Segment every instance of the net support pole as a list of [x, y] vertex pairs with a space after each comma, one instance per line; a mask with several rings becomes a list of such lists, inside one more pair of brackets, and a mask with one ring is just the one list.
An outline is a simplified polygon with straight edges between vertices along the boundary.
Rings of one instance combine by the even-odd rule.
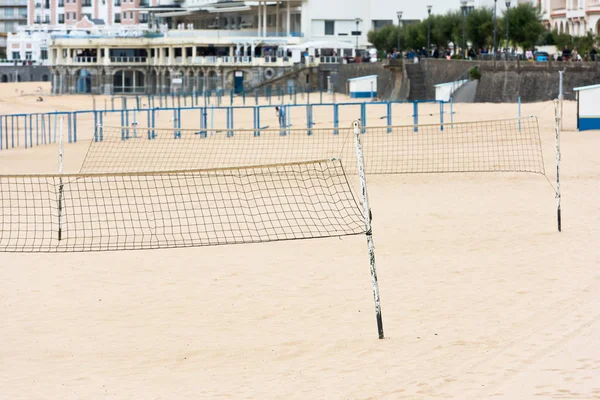
[[440, 130], [443, 131], [444, 129], [444, 102], [442, 101], [441, 100], [439, 105], [440, 107]]
[[563, 78], [565, 70], [561, 71], [559, 71], [559, 94], [558, 98], [559, 102], [559, 109], [560, 113], [559, 117], [560, 129], [562, 129], [563, 125], [562, 126], [563, 108], [564, 93], [563, 90]]
[[450, 100], [450, 116], [451, 128], [453, 128], [454, 117], [453, 106], [453, 99], [451, 95]]
[[392, 127], [391, 129], [392, 123], [392, 102], [390, 101], [388, 101], [386, 105], [387, 111], [387, 123], [388, 127], [387, 129], [387, 133], [391, 133], [392, 131]]
[[557, 211], [557, 219], [558, 231], [561, 232], [562, 231], [561, 210], [561, 202], [560, 179], [560, 163], [561, 159], [560, 146], [560, 138], [561, 110], [559, 102], [555, 102], [555, 146], [556, 168], [556, 189]]
[[381, 309], [378, 282], [376, 270], [374, 242], [373, 242], [371, 222], [371, 212], [369, 207], [363, 156], [360, 136], [361, 128], [359, 121], [354, 121], [353, 124], [356, 152], [363, 204], [363, 211], [364, 215], [366, 236], [369, 254], [370, 266], [377, 324], [379, 339], [384, 339], [384, 334]]
[[519, 95], [518, 100], [518, 132], [521, 132], [521, 119], [520, 121], [521, 115], [521, 98]]
[[61, 115], [59, 123], [59, 160], [58, 171], [59, 175], [58, 182], [59, 182], [58, 189], [58, 241], [62, 240], [62, 219], [63, 197], [63, 183], [62, 179], [63, 165], [63, 118]]
[[339, 128], [339, 104], [335, 104], [334, 102], [333, 107], [333, 112], [334, 118], [333, 116], [334, 122], [334, 129], [335, 127], [334, 133], [335, 135], [339, 134], [339, 130], [336, 128]]

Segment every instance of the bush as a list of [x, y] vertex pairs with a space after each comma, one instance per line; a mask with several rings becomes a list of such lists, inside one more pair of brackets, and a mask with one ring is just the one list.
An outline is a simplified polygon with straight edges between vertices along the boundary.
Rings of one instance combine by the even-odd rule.
[[464, 57], [460, 54], [455, 54], [451, 56], [451, 59], [454, 60], [462, 60], [463, 58]]
[[476, 67], [472, 67], [469, 72], [471, 81], [472, 80], [478, 80], [481, 78], [481, 74], [480, 70]]

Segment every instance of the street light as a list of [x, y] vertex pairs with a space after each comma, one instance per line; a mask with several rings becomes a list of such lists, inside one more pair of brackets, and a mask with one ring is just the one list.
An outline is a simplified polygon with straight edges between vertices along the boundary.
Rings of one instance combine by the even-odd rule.
[[399, 54], [400, 52], [400, 39], [401, 33], [400, 29], [401, 27], [401, 23], [403, 12], [404, 11], [397, 11], [398, 25], [398, 44], [397, 46]]
[[465, 31], [466, 17], [467, 1], [465, 0], [461, 0], [460, 5], [461, 3], [462, 17], [463, 15], [462, 28], [462, 47], [465, 58], [466, 58], [465, 39]]
[[506, 14], [506, 42], [507, 50], [508, 52], [509, 44], [509, 10], [511, 3], [511, 1], [506, 1], [506, 3], [505, 4], [507, 9]]
[[356, 27], [356, 48], [358, 51], [359, 32], [358, 34], [359, 28], [359, 24], [361, 21], [360, 17], [355, 19]]
[[429, 53], [431, 46], [430, 40], [431, 34], [431, 17], [430, 19], [432, 9], [432, 5], [428, 5], [427, 7], [428, 17], [428, 30], [427, 49], [427, 54], [429, 57]]
[[493, 53], [495, 56], [497, 49], [497, 10], [497, 0], [494, 0], [494, 6], [493, 23], [494, 27], [493, 40]]

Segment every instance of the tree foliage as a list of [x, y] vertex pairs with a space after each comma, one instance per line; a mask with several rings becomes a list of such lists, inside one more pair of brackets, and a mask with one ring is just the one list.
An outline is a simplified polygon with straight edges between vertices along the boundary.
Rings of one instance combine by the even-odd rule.
[[541, 21], [541, 15], [538, 9], [527, 3], [521, 3], [514, 7], [510, 8], [509, 10], [504, 12], [502, 26], [506, 26], [506, 18], [508, 18], [509, 34], [509, 43], [520, 46], [523, 48], [532, 48], [538, 42], [540, 37], [545, 30]]

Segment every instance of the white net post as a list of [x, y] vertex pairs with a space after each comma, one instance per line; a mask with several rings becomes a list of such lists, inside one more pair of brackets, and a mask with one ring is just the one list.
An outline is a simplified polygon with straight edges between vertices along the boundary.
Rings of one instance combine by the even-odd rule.
[[558, 230], [560, 233], [562, 229], [561, 224], [561, 202], [560, 179], [560, 163], [561, 159], [560, 146], [560, 128], [562, 117], [561, 115], [562, 107], [559, 101], [555, 101], [555, 146], [556, 168], [556, 188], [557, 210], [557, 218]]
[[361, 140], [360, 139], [361, 129], [359, 121], [354, 121], [353, 124], [358, 169], [361, 187], [361, 191], [365, 224], [365, 229], [368, 247], [370, 263], [370, 270], [371, 274], [374, 298], [377, 323], [378, 329], [379, 339], [384, 339], [384, 334], [380, 301], [378, 281], [376, 271], [375, 254], [371, 223], [371, 212], [368, 201], [368, 195], [367, 190], [363, 156]]
[[63, 170], [63, 117], [61, 117], [59, 123], [59, 160], [58, 171], [59, 175], [58, 182], [59, 182], [58, 189], [58, 241], [62, 240], [62, 224], [63, 190], [64, 189], [63, 184], [62, 176]]

